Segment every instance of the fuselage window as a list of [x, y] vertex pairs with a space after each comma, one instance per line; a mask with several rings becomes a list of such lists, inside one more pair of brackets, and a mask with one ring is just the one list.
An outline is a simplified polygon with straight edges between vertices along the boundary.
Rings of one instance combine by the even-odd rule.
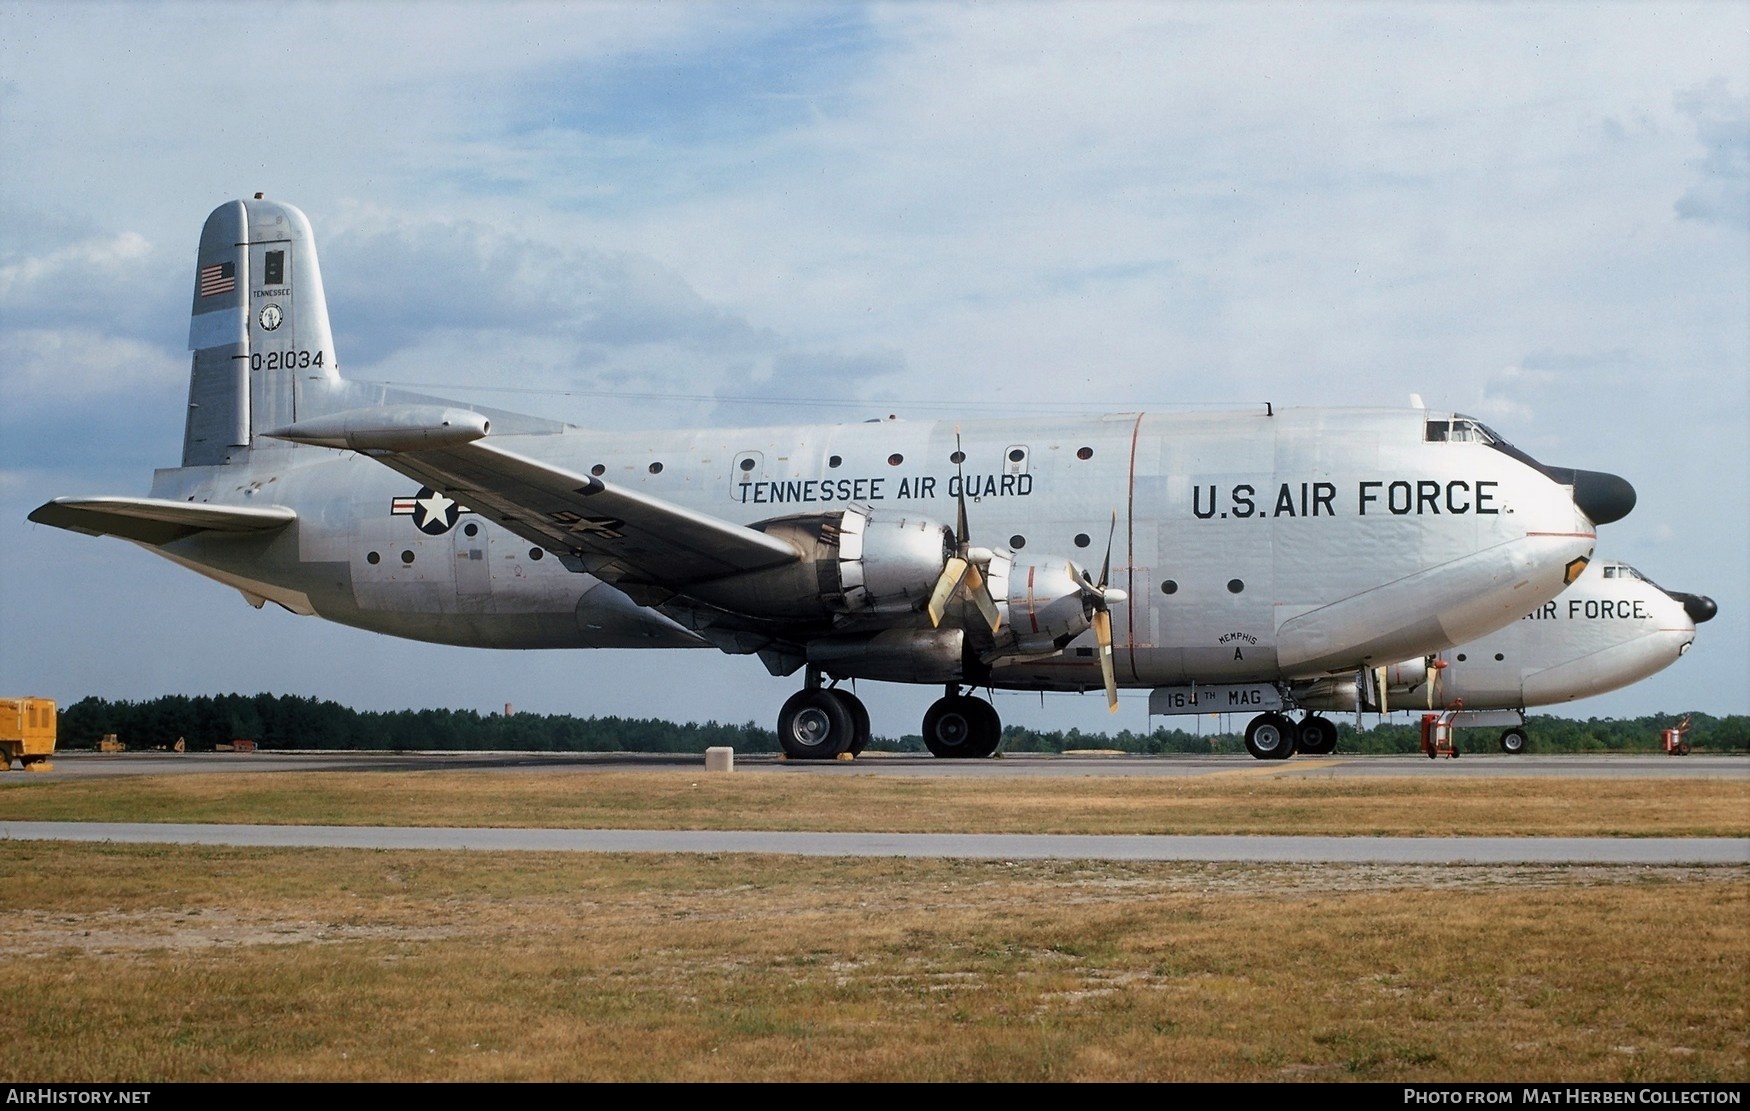
[[1016, 534], [1009, 537], [1009, 545], [1012, 549], [1017, 550], [1024, 548], [1026, 542], [1024, 536]]
[[1089, 535], [1084, 533], [1082, 534], [1077, 534], [1074, 539], [1074, 544], [1079, 548], [1084, 548], [1088, 547], [1091, 541]]
[[401, 554], [401, 560], [404, 564], [409, 565], [415, 560], [415, 553], [411, 550], [403, 550]]
[[376, 565], [380, 563], [381, 557], [379, 553], [375, 551], [371, 551], [366, 555], [367, 563], [372, 565]]
[[663, 469], [663, 464], [660, 462], [652, 462], [648, 468], [649, 474], [656, 475], [661, 473]]
[[1164, 580], [1161, 585], [1161, 590], [1163, 594], [1170, 595], [1175, 594], [1178, 589], [1178, 584], [1173, 580]]
[[1245, 586], [1242, 580], [1234, 579], [1227, 582], [1227, 588], [1230, 593], [1237, 594], [1243, 592]]

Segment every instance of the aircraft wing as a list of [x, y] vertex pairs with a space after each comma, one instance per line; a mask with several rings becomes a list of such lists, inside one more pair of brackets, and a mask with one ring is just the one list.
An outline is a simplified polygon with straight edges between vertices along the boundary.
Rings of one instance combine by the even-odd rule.
[[585, 570], [621, 587], [643, 604], [655, 604], [691, 584], [782, 565], [799, 559], [796, 549], [779, 538], [607, 483], [597, 477], [581, 475], [478, 441], [419, 450], [372, 453], [373, 458], [399, 472], [465, 503], [470, 509], [558, 555], [576, 559]]
[[61, 497], [46, 503], [27, 515], [29, 520], [93, 536], [107, 535], [157, 546], [206, 531], [234, 533], [263, 533], [281, 529], [296, 520], [296, 511], [283, 506], [237, 507], [137, 497]]

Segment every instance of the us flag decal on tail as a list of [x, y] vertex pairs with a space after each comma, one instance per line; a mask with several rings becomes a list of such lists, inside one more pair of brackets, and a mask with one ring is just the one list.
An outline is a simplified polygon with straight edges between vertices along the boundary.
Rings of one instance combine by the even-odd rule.
[[198, 287], [200, 296], [207, 297], [230, 292], [235, 289], [235, 262], [225, 262], [201, 267], [198, 272]]

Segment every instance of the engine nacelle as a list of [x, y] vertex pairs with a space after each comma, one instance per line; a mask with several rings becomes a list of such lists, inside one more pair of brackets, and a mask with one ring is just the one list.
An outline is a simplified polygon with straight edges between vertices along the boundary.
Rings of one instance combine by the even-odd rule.
[[[1325, 677], [1291, 684], [1291, 695], [1296, 704], [1307, 710], [1380, 712], [1395, 709], [1443, 709], [1439, 692], [1439, 666], [1427, 657], [1417, 657], [1377, 669], [1364, 694], [1359, 678], [1354, 675]], [[1383, 679], [1385, 702], [1383, 709], [1377, 696]]]
[[[1006, 618], [997, 638], [996, 655], [1038, 655], [1059, 651], [1091, 627], [1094, 607], [1081, 575], [1071, 563], [1063, 561], [1012, 567], [1006, 573]], [[993, 575], [991, 581], [994, 595], [999, 589], [999, 579]]]
[[686, 592], [713, 605], [739, 613], [804, 622], [827, 620], [842, 616], [894, 614], [920, 610], [930, 596], [952, 550], [950, 530], [942, 524], [920, 517], [875, 518], [869, 508], [854, 506], [830, 513], [779, 518], [753, 524], [752, 528], [783, 539], [796, 548], [801, 559], [793, 563], [697, 585]]
[[924, 629], [890, 629], [868, 636], [815, 638], [807, 643], [807, 659], [835, 677], [913, 683], [945, 683], [960, 680], [964, 674], [964, 630], [944, 627]]

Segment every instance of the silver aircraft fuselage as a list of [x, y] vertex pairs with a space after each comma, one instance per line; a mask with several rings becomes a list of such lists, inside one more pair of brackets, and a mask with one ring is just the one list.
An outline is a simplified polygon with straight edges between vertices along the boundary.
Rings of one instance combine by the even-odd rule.
[[[1274, 412], [1147, 414], [957, 424], [903, 421], [682, 432], [617, 432], [573, 430], [493, 437], [509, 449], [737, 524], [863, 505], [885, 517], [953, 521], [962, 490], [972, 537], [1014, 551], [1018, 568], [1036, 551], [1052, 562], [1099, 563], [1112, 534], [1112, 579], [1128, 597], [1113, 607], [1115, 662], [1124, 687], [1309, 676], [1446, 648], [1486, 633], [1560, 593], [1565, 568], [1590, 554], [1596, 533], [1567, 490], [1518, 460], [1480, 443], [1428, 441], [1423, 410], [1282, 410]], [[298, 520], [275, 537], [192, 536], [158, 548], [166, 557], [293, 610], [383, 633], [445, 643], [506, 648], [707, 646], [708, 641], [476, 514], [463, 511], [364, 455], [294, 445], [256, 453], [251, 465], [162, 469], [151, 493], [162, 500], [291, 507]], [[1000, 666], [994, 685], [1072, 691], [1099, 687], [1096, 662], [1075, 652]]]

